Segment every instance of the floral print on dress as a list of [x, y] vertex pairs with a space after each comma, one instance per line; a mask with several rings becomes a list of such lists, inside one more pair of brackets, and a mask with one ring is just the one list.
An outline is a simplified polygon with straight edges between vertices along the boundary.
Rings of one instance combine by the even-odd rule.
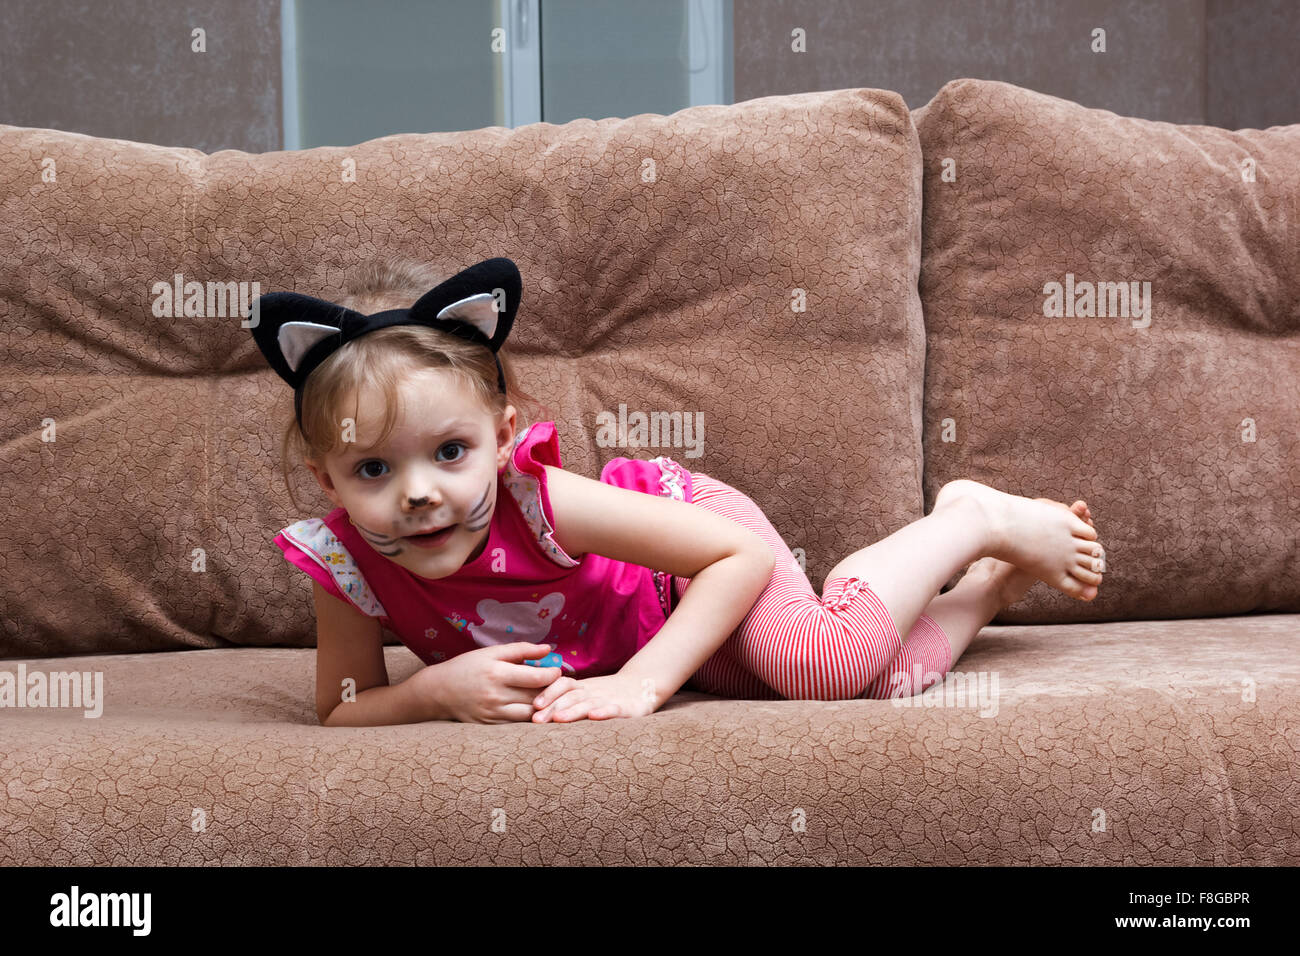
[[331, 574], [334, 582], [341, 592], [364, 614], [374, 617], [387, 617], [386, 611], [364, 579], [353, 558], [332, 530], [319, 517], [299, 521], [283, 529], [281, 533], [314, 561]]

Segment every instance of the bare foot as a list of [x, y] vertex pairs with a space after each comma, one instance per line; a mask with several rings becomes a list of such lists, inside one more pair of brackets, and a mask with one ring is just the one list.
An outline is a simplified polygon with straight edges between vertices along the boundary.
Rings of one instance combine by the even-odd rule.
[[[1072, 507], [1047, 498], [1030, 499], [1002, 492], [974, 481], [958, 479], [944, 484], [936, 498], [934, 510], [951, 507], [977, 507], [990, 528], [990, 545], [988, 554], [1079, 600], [1094, 600], [1104, 570], [1104, 554], [1085, 502], [1077, 500]], [[994, 570], [996, 566], [986, 566], [983, 570]]]
[[994, 596], [998, 610], [1020, 601], [1037, 580], [1033, 575], [1003, 560], [986, 556], [971, 564], [957, 586], [969, 580], [980, 585]]
[[[984, 557], [970, 565], [963, 579], [969, 577], [978, 582], [995, 596], [998, 610], [1020, 602], [1038, 579], [1034, 575], [1006, 561], [992, 557]], [[1093, 525], [1090, 513], [1085, 502], [1079, 499], [1069, 508], [1089, 525]], [[1086, 586], [1084, 600], [1092, 600], [1096, 595], [1097, 587]]]

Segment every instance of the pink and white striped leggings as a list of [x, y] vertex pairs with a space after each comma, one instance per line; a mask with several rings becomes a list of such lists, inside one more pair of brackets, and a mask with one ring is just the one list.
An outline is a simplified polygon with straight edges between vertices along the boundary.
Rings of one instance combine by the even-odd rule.
[[[948, 672], [952, 651], [947, 637], [935, 620], [922, 613], [903, 642], [886, 607], [866, 582], [856, 577], [828, 578], [819, 599], [793, 554], [758, 506], [746, 494], [708, 475], [692, 472], [693, 503], [733, 520], [761, 535], [777, 555], [772, 577], [747, 616], [723, 644], [687, 681], [685, 688], [738, 699], [881, 699], [918, 694]], [[679, 600], [690, 580], [673, 576], [673, 593]]]

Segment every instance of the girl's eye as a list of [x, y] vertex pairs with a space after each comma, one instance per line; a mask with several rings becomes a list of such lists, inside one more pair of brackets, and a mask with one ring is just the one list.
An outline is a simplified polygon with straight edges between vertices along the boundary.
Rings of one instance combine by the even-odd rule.
[[[382, 472], [378, 474], [366, 470], [370, 465], [379, 466], [385, 469], [388, 467], [382, 461], [373, 459], [362, 462], [356, 470], [356, 474], [364, 478], [375, 479], [382, 477]], [[465, 446], [462, 442], [453, 441], [445, 444], [440, 448], [440, 452], [450, 448], [459, 448], [460, 453], [446, 460], [453, 462], [463, 459]]]

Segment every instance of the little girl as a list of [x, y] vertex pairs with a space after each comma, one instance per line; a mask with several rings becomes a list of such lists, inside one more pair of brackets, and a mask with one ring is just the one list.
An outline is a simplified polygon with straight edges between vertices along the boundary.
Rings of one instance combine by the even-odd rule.
[[[270, 365], [294, 389], [295, 409], [282, 445], [286, 486], [292, 441], [335, 508], [326, 517], [297, 521], [274, 538], [288, 560], [312, 577], [317, 621], [317, 712], [323, 725], [366, 725], [449, 719], [486, 722], [598, 719], [650, 715], [681, 687], [750, 700], [910, 697], [944, 677], [978, 631], [1039, 579], [1079, 600], [1095, 599], [1105, 560], [1086, 504], [1017, 497], [966, 479], [944, 484], [930, 514], [840, 561], [829, 573], [820, 599], [781, 537], [750, 498], [730, 485], [665, 458], [611, 460], [596, 481], [563, 470], [554, 421], [519, 422], [515, 402], [538, 404], [519, 389], [501, 350], [520, 303], [522, 283], [513, 261], [494, 257], [441, 282], [423, 265], [388, 261], [367, 269], [339, 305], [290, 292], [261, 296], [250, 317], [255, 340]], [[382, 650], [386, 627], [428, 666], [390, 687]], [[955, 589], [938, 595], [944, 581], [971, 564]]]

